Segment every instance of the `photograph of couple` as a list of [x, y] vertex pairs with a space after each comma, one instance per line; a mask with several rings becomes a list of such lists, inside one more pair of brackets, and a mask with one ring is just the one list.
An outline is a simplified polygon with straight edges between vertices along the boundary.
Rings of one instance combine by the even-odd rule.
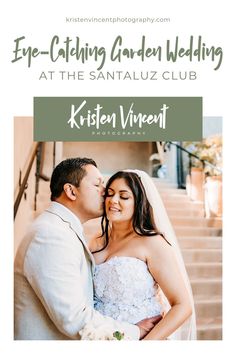
[[[30, 183], [34, 178], [44, 179], [50, 186], [50, 202], [46, 208], [37, 212], [31, 220], [23, 237], [18, 241], [15, 258], [14, 313], [14, 340], [188, 340], [197, 340], [195, 308], [191, 286], [177, 238], [156, 183], [165, 172], [165, 168], [159, 169], [158, 178], [153, 178], [151, 174], [141, 169], [142, 163], [137, 163], [137, 168], [120, 168], [117, 164], [114, 173], [104, 175], [99, 169], [99, 164], [92, 158], [87, 144], [88, 155], [74, 155], [55, 162], [55, 150], [52, 172], [48, 177], [43, 174], [37, 161], [47, 160], [44, 143], [37, 143], [34, 166], [38, 172], [29, 177], [29, 190], [24, 192], [30, 194]], [[123, 143], [127, 154], [128, 143]], [[27, 203], [27, 198], [23, 198], [21, 203]], [[120, 145], [120, 154], [122, 154], [121, 143], [113, 143]], [[161, 148], [158, 159], [161, 160]], [[139, 160], [143, 159], [140, 152]]]
[[[132, 339], [165, 339], [180, 335], [187, 339], [195, 339], [195, 331], [193, 302], [190, 286], [172, 228], [159, 195], [150, 177], [144, 171], [136, 170], [119, 171], [109, 179], [104, 189], [103, 178], [94, 160], [87, 158], [72, 158], [63, 161], [53, 170], [50, 185], [52, 203], [50, 207], [36, 219], [31, 230], [19, 248], [17, 270], [15, 277], [15, 339], [79, 339], [84, 327], [89, 326], [100, 331], [99, 326], [109, 325], [112, 332], [120, 331]], [[83, 224], [88, 220], [103, 216], [104, 223], [103, 232], [88, 245], [83, 232]], [[165, 309], [165, 296], [169, 304]], [[93, 307], [93, 286], [95, 298]]]

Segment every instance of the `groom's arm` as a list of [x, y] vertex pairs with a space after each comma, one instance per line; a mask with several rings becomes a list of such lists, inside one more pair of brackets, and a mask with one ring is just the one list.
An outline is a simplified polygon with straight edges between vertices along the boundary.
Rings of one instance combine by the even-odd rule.
[[93, 308], [92, 289], [92, 277], [90, 267], [86, 258], [82, 244], [73, 233], [69, 233], [62, 235], [59, 234], [60, 230], [55, 230], [55, 227], [48, 227], [46, 236], [44, 231], [38, 231], [27, 251], [24, 264], [24, 273], [30, 284], [46, 310], [48, 315], [60, 332], [73, 339], [80, 339], [79, 331], [86, 325], [90, 324], [94, 327], [101, 325], [106, 325], [116, 329], [122, 328], [128, 336], [134, 339], [139, 339], [140, 335], [139, 327], [126, 323], [121, 323], [110, 318], [103, 316]]

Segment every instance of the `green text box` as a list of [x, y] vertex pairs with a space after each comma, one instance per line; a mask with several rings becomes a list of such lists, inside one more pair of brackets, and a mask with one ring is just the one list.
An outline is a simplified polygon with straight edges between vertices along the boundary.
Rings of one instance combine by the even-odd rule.
[[165, 141], [169, 140], [176, 141], [181, 141], [190, 140], [197, 141], [202, 139], [202, 97], [34, 97], [34, 140], [37, 141]]

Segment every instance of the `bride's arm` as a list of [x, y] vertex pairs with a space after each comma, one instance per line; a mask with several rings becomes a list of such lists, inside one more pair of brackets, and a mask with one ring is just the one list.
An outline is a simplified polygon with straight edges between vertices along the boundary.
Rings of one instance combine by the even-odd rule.
[[191, 315], [192, 309], [190, 297], [179, 269], [172, 246], [171, 246], [161, 237], [150, 237], [147, 241], [147, 263], [150, 272], [161, 288], [168, 300], [171, 306], [171, 308], [166, 315], [149, 333], [143, 340], [164, 340], [178, 328], [182, 325], [185, 320]]

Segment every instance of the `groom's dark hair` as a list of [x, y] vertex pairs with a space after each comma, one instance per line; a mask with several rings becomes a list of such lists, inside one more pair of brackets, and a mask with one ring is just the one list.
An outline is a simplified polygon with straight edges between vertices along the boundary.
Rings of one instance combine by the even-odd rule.
[[50, 186], [51, 194], [51, 200], [53, 201], [60, 196], [64, 189], [64, 184], [69, 183], [75, 186], [75, 187], [79, 187], [81, 181], [86, 174], [86, 170], [83, 168], [87, 165], [92, 165], [96, 167], [97, 166], [94, 160], [90, 158], [69, 158], [64, 160], [57, 165], [53, 171], [51, 178]]

